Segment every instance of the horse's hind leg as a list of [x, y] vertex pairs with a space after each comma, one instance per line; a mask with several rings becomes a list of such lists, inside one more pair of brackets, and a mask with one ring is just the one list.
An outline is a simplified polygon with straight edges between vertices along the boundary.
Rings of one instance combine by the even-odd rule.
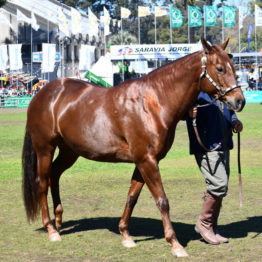
[[180, 244], [177, 239], [170, 219], [169, 212], [169, 204], [163, 187], [157, 162], [153, 158], [149, 158], [145, 162], [145, 159], [142, 163], [136, 164], [141, 174], [151, 193], [155, 200], [156, 204], [159, 209], [161, 213], [163, 223], [165, 238], [172, 246], [172, 252], [175, 256], [180, 257], [188, 256], [186, 252]]
[[50, 217], [47, 198], [49, 182], [50, 177], [51, 165], [54, 152], [54, 148], [50, 146], [47, 146], [44, 150], [43, 148], [36, 150], [36, 152], [38, 161], [37, 162], [37, 171], [39, 182], [39, 201], [41, 209], [42, 217], [42, 222], [44, 227], [48, 232], [48, 236], [50, 241], [57, 241], [61, 240], [61, 238], [59, 234], [55, 228], [50, 218]]
[[53, 163], [52, 166], [50, 181], [51, 190], [54, 208], [55, 221], [56, 229], [59, 231], [62, 225], [62, 218], [63, 208], [61, 202], [59, 188], [59, 180], [61, 175], [65, 170], [69, 168], [74, 164], [78, 157], [78, 155], [76, 154], [70, 149], [64, 145], [63, 146], [59, 146], [59, 153], [57, 157]]
[[136, 167], [135, 169], [132, 177], [131, 184], [128, 194], [127, 200], [124, 211], [119, 223], [119, 229], [122, 236], [123, 237], [122, 242], [123, 246], [128, 247], [133, 247], [136, 245], [129, 233], [128, 226], [131, 215], [141, 191], [144, 184], [144, 181], [138, 169]]

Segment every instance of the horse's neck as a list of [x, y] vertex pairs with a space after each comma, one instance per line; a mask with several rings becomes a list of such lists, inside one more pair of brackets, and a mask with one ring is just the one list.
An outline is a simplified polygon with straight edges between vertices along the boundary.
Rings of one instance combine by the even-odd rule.
[[176, 62], [171, 63], [164, 72], [165, 76], [163, 79], [159, 89], [164, 91], [165, 101], [164, 106], [167, 106], [169, 110], [175, 115], [184, 114], [193, 103], [197, 96], [199, 92], [199, 79], [201, 72], [201, 52], [198, 52], [182, 59], [176, 63]]

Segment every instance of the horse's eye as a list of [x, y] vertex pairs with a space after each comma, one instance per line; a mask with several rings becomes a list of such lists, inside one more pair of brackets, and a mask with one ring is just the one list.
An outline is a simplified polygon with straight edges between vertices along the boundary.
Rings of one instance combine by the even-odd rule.
[[219, 73], [223, 73], [224, 71], [223, 67], [222, 66], [218, 66], [216, 69]]

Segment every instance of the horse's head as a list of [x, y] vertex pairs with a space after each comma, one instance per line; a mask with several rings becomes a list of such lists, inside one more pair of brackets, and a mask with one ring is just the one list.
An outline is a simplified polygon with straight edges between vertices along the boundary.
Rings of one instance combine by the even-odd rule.
[[242, 92], [241, 88], [237, 84], [234, 67], [231, 60], [232, 56], [228, 55], [229, 54], [224, 51], [229, 41], [229, 39], [222, 44], [217, 46], [211, 46], [206, 40], [202, 38], [203, 56], [201, 60], [202, 66], [201, 82], [200, 89], [205, 92], [227, 104], [229, 108], [235, 111], [241, 111], [245, 104], [245, 99]]

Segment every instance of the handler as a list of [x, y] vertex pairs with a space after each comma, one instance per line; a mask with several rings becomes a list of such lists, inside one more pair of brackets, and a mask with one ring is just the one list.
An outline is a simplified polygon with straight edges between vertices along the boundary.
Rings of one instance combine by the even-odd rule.
[[[229, 150], [233, 149], [232, 131], [237, 132], [241, 132], [243, 128], [242, 122], [238, 120], [236, 115], [233, 111], [229, 110], [225, 104], [219, 101], [214, 102], [208, 94], [201, 92], [199, 95], [196, 103], [199, 105], [195, 118], [197, 131], [194, 131], [192, 124], [193, 115], [191, 113], [187, 120], [187, 126], [190, 143], [190, 154], [194, 154], [197, 164], [205, 179], [207, 191], [204, 195], [202, 209], [194, 229], [202, 236], [204, 240], [211, 244], [218, 244], [228, 242], [228, 239], [220, 235], [217, 230], [217, 223], [223, 199], [227, 195], [230, 170], [229, 163]], [[202, 107], [200, 105], [208, 105]]]

